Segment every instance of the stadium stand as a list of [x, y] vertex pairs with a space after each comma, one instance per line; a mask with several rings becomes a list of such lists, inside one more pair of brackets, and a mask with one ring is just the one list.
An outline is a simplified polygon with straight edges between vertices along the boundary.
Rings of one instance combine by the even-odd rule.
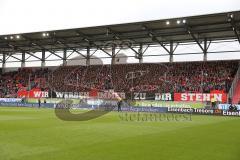
[[47, 87], [46, 78], [48, 74], [48, 68], [40, 69], [35, 70], [31, 68], [21, 68], [17, 70], [19, 71], [9, 72], [5, 73], [1, 75], [0, 80], [0, 97], [17, 97], [17, 92], [23, 90], [29, 90], [35, 88], [43, 90], [47, 90]]
[[[95, 66], [83, 67], [85, 66], [77, 67], [61, 67], [55, 71], [54, 75], [56, 82], [52, 85], [59, 91], [69, 91], [76, 90], [73, 86], [77, 84], [78, 81], [80, 87], [78, 91], [80, 91], [84, 88], [96, 88], [101, 90], [108, 89], [105, 84], [108, 80], [110, 78], [113, 87], [115, 91], [122, 91], [129, 92], [133, 90], [137, 92], [139, 91], [178, 92], [202, 92], [209, 93], [212, 89], [222, 90], [225, 92], [227, 92], [231, 86], [232, 81], [236, 72], [238, 65], [237, 61], [222, 61], [218, 62], [203, 62], [181, 63], [148, 64], [133, 64], [115, 65]], [[81, 78], [77, 79], [76, 74], [81, 75]], [[65, 79], [68, 83], [64, 83], [61, 79]], [[130, 75], [133, 73], [135, 75]]]
[[124, 92], [128, 93], [132, 91], [137, 92], [143, 91], [146, 92], [158, 92], [162, 93], [173, 92], [192, 92], [196, 93], [199, 92], [208, 93], [212, 90], [220, 90], [226, 93], [230, 89], [233, 79], [238, 68], [238, 61], [215, 61], [211, 62], [185, 62], [173, 63], [151, 64], [129, 64], [107, 65], [79, 66], [61, 66], [53, 72], [50, 72], [47, 68], [34, 70], [30, 68], [19, 69], [18, 71], [5, 73], [0, 77], [0, 83], [1, 97], [16, 97], [18, 91], [22, 90], [37, 89], [44, 91], [46, 91], [52, 88], [56, 91], [69, 92], [77, 91], [79, 92], [91, 90], [93, 88], [100, 90], [104, 90], [113, 89], [118, 92]]

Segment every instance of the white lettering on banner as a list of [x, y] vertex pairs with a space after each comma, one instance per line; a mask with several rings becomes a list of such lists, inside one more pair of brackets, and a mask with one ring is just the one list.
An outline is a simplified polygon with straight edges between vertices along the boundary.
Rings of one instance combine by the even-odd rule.
[[187, 101], [187, 94], [183, 93], [182, 95], [181, 93], [181, 100], [183, 101]]
[[196, 94], [196, 101], [201, 101], [202, 97], [202, 95], [200, 94]]
[[210, 109], [199, 109], [195, 108], [194, 111], [194, 113], [207, 114], [213, 114], [214, 112], [214, 110]]
[[99, 99], [101, 96], [101, 98], [106, 99], [108, 97], [108, 93], [106, 92], [99, 92], [98, 95]]
[[[210, 101], [211, 100], [210, 96], [212, 95], [209, 94], [201, 94], [203, 95], [203, 99], [206, 101]], [[200, 99], [199, 101], [201, 101]]]
[[222, 101], [222, 94], [214, 94], [214, 99], [215, 97], [216, 101]]
[[47, 98], [48, 96], [48, 92], [38, 91], [34, 91], [33, 93], [35, 98]]
[[87, 92], [56, 92], [56, 97], [59, 98], [76, 98], [89, 97], [89, 93]]
[[146, 93], [134, 93], [134, 99], [137, 100], [137, 99], [144, 100], [146, 99]]
[[[65, 98], [63, 97], [71, 99], [71, 98], [75, 99], [73, 98], [78, 98], [89, 97], [89, 92], [56, 92], [56, 97], [59, 98]], [[121, 98], [125, 99], [126, 97], [124, 92], [98, 92], [97, 94], [97, 98], [108, 99], [112, 99]]]
[[[226, 93], [174, 93], [174, 100], [177, 101], [200, 101], [198, 102], [205, 101], [211, 101], [211, 98], [213, 98], [217, 101], [224, 102], [226, 101]], [[123, 92], [119, 92], [109, 91], [107, 92], [97, 92], [96, 98], [109, 99], [117, 99], [121, 98], [125, 99], [126, 98], [126, 94]], [[89, 97], [90, 93], [88, 92], [56, 92], [56, 97], [59, 98], [78, 98]], [[172, 97], [173, 97], [171, 93], [155, 93], [153, 98], [155, 98], [155, 100], [172, 101], [173, 101]], [[134, 94], [133, 92], [133, 98], [136, 100], [143, 100], [147, 99], [147, 93], [139, 93], [135, 92]], [[42, 97], [47, 97], [49, 96], [48, 93], [44, 93], [43, 95], [42, 93]], [[35, 94], [39, 97], [40, 95], [41, 94], [36, 92]]]
[[126, 97], [125, 93], [124, 92], [120, 92], [119, 94], [121, 98], [125, 99]]
[[160, 93], [155, 93], [155, 100], [161, 100], [168, 101], [172, 101], [172, 97], [171, 93], [162, 94]]
[[223, 95], [221, 94], [216, 94], [202, 93], [204, 94], [200, 93], [182, 93], [181, 96], [181, 100], [184, 101], [210, 101], [212, 97], [213, 98], [217, 101], [222, 101], [223, 97]]
[[41, 91], [35, 91], [34, 93], [34, 97], [37, 97], [35, 98], [40, 97], [41, 97]]
[[69, 98], [69, 92], [65, 92], [64, 94], [64, 98]]
[[205, 114], [214, 114], [214, 110], [212, 109], [208, 109], [200, 108], [202, 109], [198, 108], [200, 109], [196, 108], [182, 108], [168, 107], [168, 112], [184, 113], [190, 113]]
[[196, 95], [192, 93], [187, 94], [189, 95], [190, 101], [193, 101], [193, 97]]
[[79, 95], [83, 97], [89, 97], [89, 92], [79, 92]]
[[166, 93], [168, 94], [165, 94], [165, 99], [164, 100], [172, 101], [172, 95], [170, 93]]
[[236, 112], [223, 111], [223, 115], [226, 116], [240, 116], [240, 111]]
[[139, 97], [139, 93], [134, 93], [134, 98], [135, 100], [140, 98], [137, 97]]
[[61, 92], [56, 92], [56, 97], [59, 98], [63, 98], [63, 93]]
[[98, 92], [97, 96], [99, 96], [96, 98], [109, 99], [116, 99], [121, 98], [125, 99], [125, 93], [121, 92]]
[[46, 92], [43, 92], [44, 96], [42, 97], [49, 97], [48, 93], [49, 94], [50, 93]]
[[168, 112], [172, 112], [185, 113], [192, 113], [193, 111], [193, 109], [191, 108], [178, 108], [172, 107], [168, 107]]
[[146, 99], [146, 93], [140, 93], [140, 99], [142, 100]]

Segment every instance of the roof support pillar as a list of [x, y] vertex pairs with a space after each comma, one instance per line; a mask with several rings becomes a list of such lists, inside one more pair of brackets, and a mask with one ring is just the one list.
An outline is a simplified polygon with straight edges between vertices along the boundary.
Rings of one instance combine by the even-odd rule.
[[86, 62], [86, 66], [90, 66], [90, 47], [87, 47], [87, 51]]
[[174, 60], [173, 59], [174, 48], [173, 47], [173, 41], [170, 41], [170, 46], [169, 57], [169, 61], [171, 64]]
[[113, 45], [112, 48], [112, 59], [111, 63], [113, 66], [116, 62], [116, 56], [115, 49], [115, 45]]
[[25, 54], [26, 56], [25, 52], [22, 52], [22, 57], [21, 64], [21, 68], [22, 68], [26, 67], [25, 60], [26, 62]]
[[42, 52], [41, 65], [42, 68], [46, 66], [45, 59], [46, 61], [45, 50], [43, 48]]
[[204, 51], [203, 49], [204, 56], [203, 54], [203, 61], [207, 61], [208, 57], [207, 56], [207, 52], [208, 48], [207, 39], [205, 37], [204, 42], [204, 49], [203, 47]]
[[139, 53], [138, 58], [139, 56], [139, 62], [140, 64], [143, 63], [143, 46], [144, 45], [140, 44]]
[[63, 66], [66, 66], [67, 64], [67, 49], [64, 49], [63, 52]]
[[2, 64], [2, 73], [6, 72], [5, 71], [6, 65], [6, 55], [7, 54], [3, 53]]

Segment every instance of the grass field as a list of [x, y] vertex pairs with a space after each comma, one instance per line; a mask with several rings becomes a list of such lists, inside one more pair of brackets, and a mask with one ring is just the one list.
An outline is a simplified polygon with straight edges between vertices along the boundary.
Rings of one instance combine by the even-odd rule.
[[192, 116], [192, 121], [178, 122], [174, 121], [154, 122], [132, 122], [120, 120], [118, 113], [113, 112], [97, 119], [83, 122], [68, 122], [59, 120], [55, 115], [52, 109], [11, 108], [10, 108], [6, 108], [0, 107], [0, 160], [240, 160], [240, 117], [234, 117], [200, 116]]

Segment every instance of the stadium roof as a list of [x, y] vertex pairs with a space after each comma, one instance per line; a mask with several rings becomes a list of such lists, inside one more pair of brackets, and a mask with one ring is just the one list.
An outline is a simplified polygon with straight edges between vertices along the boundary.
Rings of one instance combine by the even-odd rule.
[[147, 45], [152, 44], [159, 44], [163, 47], [171, 42], [181, 43], [190, 42], [196, 42], [201, 47], [200, 43], [205, 39], [212, 41], [219, 40], [237, 39], [240, 43], [239, 33], [240, 25], [240, 11], [235, 11], [233, 12], [187, 17], [150, 21], [122, 24], [102, 26], [93, 27], [51, 31], [30, 33], [14, 35], [6, 35], [0, 36], [0, 53], [13, 53], [30, 52], [32, 53], [44, 50], [53, 52], [65, 49], [83, 49], [88, 47], [101, 49], [106, 47], [106, 44], [118, 41], [123, 41], [130, 42], [134, 46], [139, 46], [139, 44]]

